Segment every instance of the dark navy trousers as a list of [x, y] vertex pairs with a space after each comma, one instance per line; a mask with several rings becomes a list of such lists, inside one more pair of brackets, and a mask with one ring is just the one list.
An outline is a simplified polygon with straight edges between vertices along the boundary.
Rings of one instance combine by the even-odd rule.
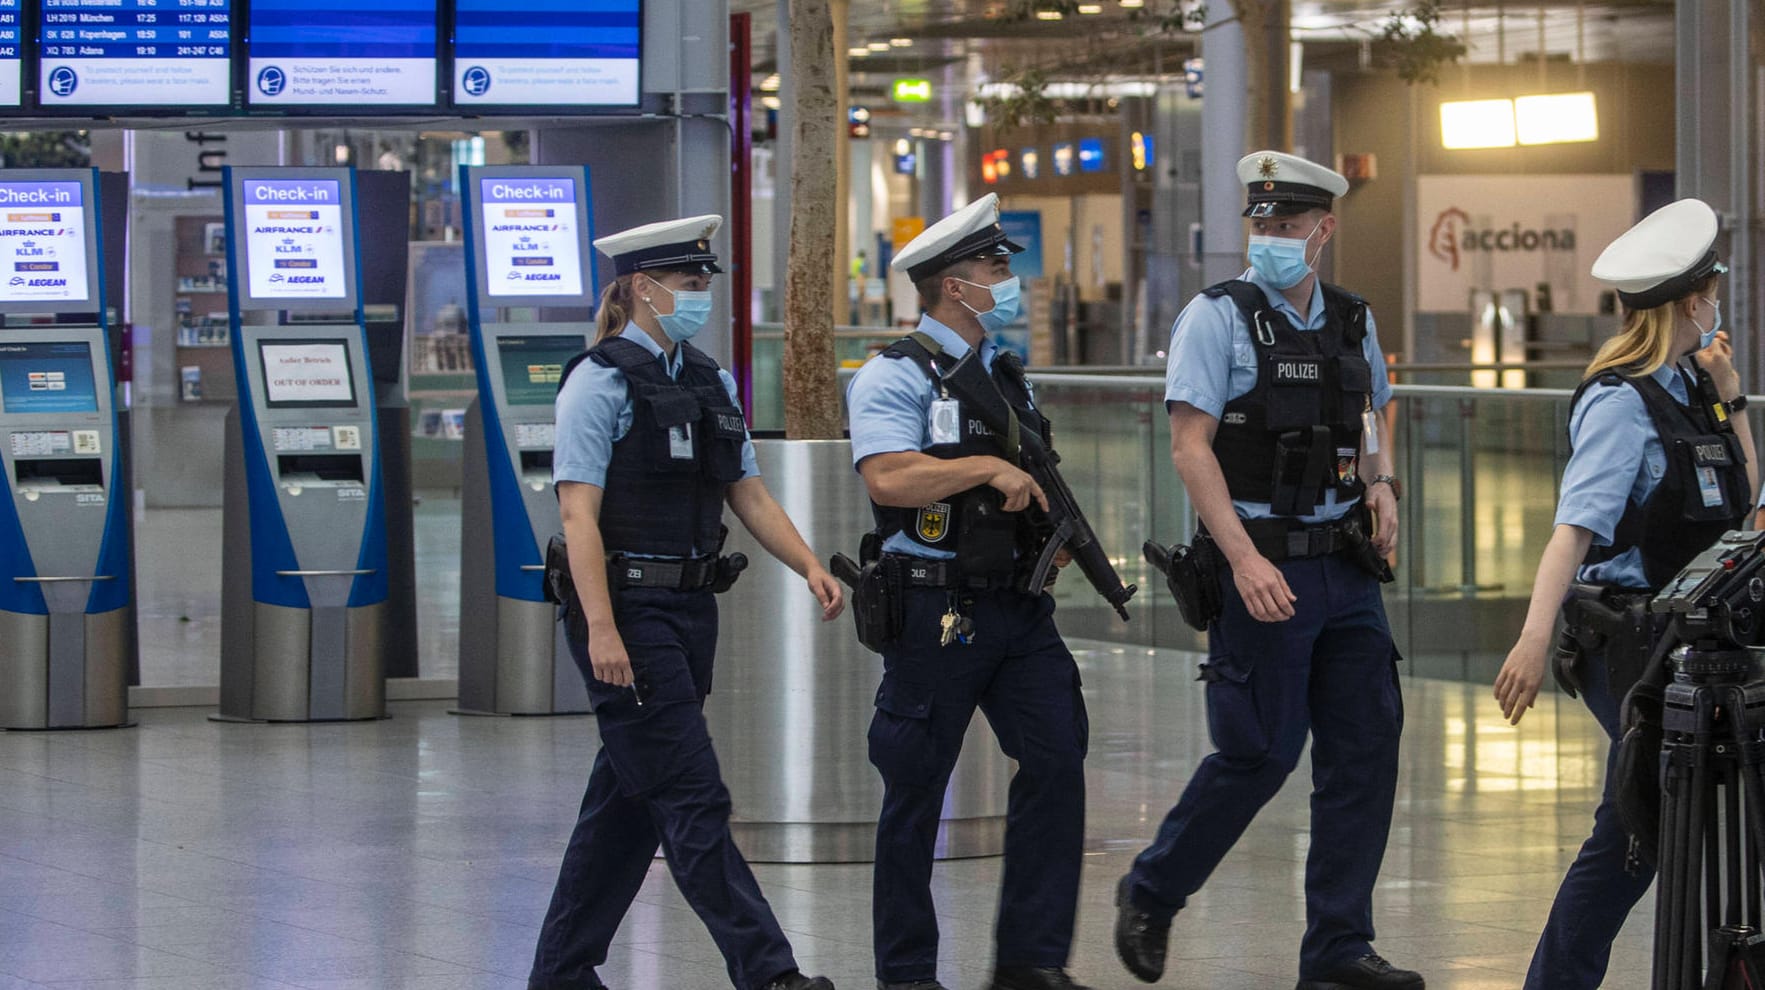
[[710, 591], [684, 592], [656, 589], [627, 589], [614, 592], [614, 619], [631, 660], [638, 689], [612, 687], [594, 679], [582, 637], [567, 629], [570, 650], [586, 681], [602, 741], [539, 940], [529, 985], [532, 990], [582, 990], [601, 986], [594, 969], [605, 962], [611, 940], [642, 885], [658, 846], [683, 896], [709, 930], [737, 990], [759, 990], [766, 982], [797, 968], [789, 945], [729, 831], [730, 804], [701, 709], [710, 689], [717, 628], [717, 605]]
[[877, 978], [888, 983], [936, 978], [938, 934], [931, 888], [935, 840], [947, 786], [976, 707], [986, 715], [1004, 753], [1019, 763], [1009, 789], [1003, 878], [995, 934], [997, 964], [1063, 968], [1068, 960], [1078, 896], [1084, 827], [1084, 759], [1089, 735], [1077, 666], [1053, 622], [1054, 600], [1007, 590], [961, 593], [960, 606], [976, 627], [972, 644], [938, 645], [939, 619], [949, 606], [949, 592], [936, 589], [908, 589], [901, 637], [883, 654], [885, 669], [869, 734], [869, 757], [882, 776], [886, 791], [878, 826], [873, 897], [874, 945]]
[[1592, 654], [1586, 660], [1581, 697], [1611, 740], [1602, 799], [1595, 811], [1592, 831], [1562, 882], [1530, 966], [1525, 985], [1526, 990], [1594, 990], [1601, 985], [1607, 970], [1612, 944], [1631, 911], [1653, 883], [1654, 869], [1640, 865], [1636, 876], [1625, 869], [1630, 840], [1621, 823], [1615, 801], [1615, 777], [1622, 699], [1612, 695], [1604, 656]]
[[1288, 561], [1278, 565], [1297, 598], [1294, 619], [1265, 624], [1250, 617], [1229, 572], [1222, 575], [1223, 612], [1209, 631], [1209, 658], [1203, 668], [1209, 729], [1216, 752], [1203, 760], [1149, 848], [1135, 860], [1130, 891], [1136, 905], [1157, 916], [1170, 917], [1196, 892], [1297, 765], [1309, 734], [1312, 741], [1311, 833], [1305, 880], [1307, 924], [1300, 955], [1300, 979], [1315, 979], [1336, 965], [1368, 954], [1373, 937], [1372, 894], [1388, 837], [1395, 792], [1403, 708], [1395, 667], [1397, 658], [1376, 580], [1340, 555]]

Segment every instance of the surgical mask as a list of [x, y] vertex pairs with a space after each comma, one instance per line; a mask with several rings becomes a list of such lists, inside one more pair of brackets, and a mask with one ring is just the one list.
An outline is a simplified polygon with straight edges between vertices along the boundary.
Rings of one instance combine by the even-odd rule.
[[657, 282], [656, 287], [668, 292], [674, 299], [673, 313], [660, 314], [651, 302], [650, 306], [666, 336], [675, 343], [685, 342], [698, 334], [708, 322], [712, 308], [712, 294], [708, 291], [671, 290]]
[[985, 285], [958, 278], [965, 284], [988, 289], [993, 297], [993, 307], [986, 311], [978, 311], [962, 300], [962, 304], [972, 312], [985, 330], [990, 333], [1001, 331], [1016, 320], [1020, 311], [1020, 299], [1021, 283], [1018, 277], [1014, 276], [998, 283]]
[[1321, 219], [1306, 238], [1300, 239], [1260, 235], [1251, 235], [1248, 239], [1248, 259], [1253, 269], [1266, 281], [1276, 289], [1287, 289], [1299, 284], [1313, 271], [1306, 253], [1310, 238], [1321, 225]]
[[1715, 317], [1712, 326], [1706, 331], [1701, 324], [1695, 318], [1690, 321], [1700, 330], [1698, 350], [1702, 350], [1712, 345], [1722, 325], [1722, 317], [1719, 303], [1715, 300], [1706, 298], [1705, 301], [1711, 305], [1715, 313]]

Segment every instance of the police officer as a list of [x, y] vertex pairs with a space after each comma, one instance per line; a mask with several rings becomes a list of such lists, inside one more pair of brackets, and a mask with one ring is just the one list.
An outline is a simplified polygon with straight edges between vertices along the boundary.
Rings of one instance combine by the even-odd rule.
[[725, 502], [768, 551], [803, 576], [829, 620], [842, 611], [844, 595], [762, 484], [731, 377], [688, 341], [707, 323], [712, 275], [721, 271], [709, 244], [722, 219], [704, 216], [647, 225], [596, 240], [595, 247], [612, 258], [618, 278], [601, 295], [598, 343], [566, 369], [558, 400], [554, 474], [578, 601], [566, 612], [566, 638], [587, 685], [602, 741], [540, 937], [529, 985], [534, 990], [602, 988], [596, 973], [660, 846], [681, 893], [712, 934], [736, 990], [832, 990], [832, 982], [799, 974], [790, 946], [729, 834], [730, 803], [701, 710], [711, 684], [717, 629], [716, 582]]
[[[1653, 879], [1653, 870], [1629, 859], [1629, 844], [1616, 808], [1614, 775], [1621, 700], [1642, 672], [1660, 629], [1646, 616], [1647, 601], [1726, 530], [1742, 528], [1759, 481], [1739, 380], [1721, 321], [1717, 280], [1726, 270], [1713, 248], [1719, 223], [1710, 206], [1690, 198], [1660, 208], [1609, 245], [1592, 267], [1593, 277], [1614, 287], [1623, 306], [1622, 330], [1598, 351], [1573, 401], [1569, 431], [1573, 451], [1565, 471], [1554, 529], [1542, 557], [1523, 631], [1497, 677], [1494, 691], [1504, 715], [1517, 724], [1536, 699], [1549, 655], [1559, 658], [1558, 679], [1580, 696], [1614, 743], [1609, 752], [1606, 784], [1590, 836], [1562, 882], [1524, 983], [1528, 990], [1591, 990], [1603, 982], [1614, 937]], [[1550, 637], [1560, 608], [1567, 632], [1554, 652]]]
[[854, 460], [871, 497], [883, 554], [902, 600], [899, 634], [883, 648], [884, 672], [869, 733], [869, 754], [886, 787], [877, 838], [873, 899], [875, 974], [884, 990], [943, 990], [937, 979], [938, 928], [930, 889], [934, 844], [947, 784], [976, 706], [985, 713], [1004, 752], [1020, 764], [1010, 790], [1002, 896], [997, 921], [994, 990], [1055, 990], [1078, 987], [1065, 970], [1072, 936], [1082, 853], [1085, 755], [1088, 727], [1076, 664], [1054, 624], [1052, 597], [1018, 589], [1026, 507], [1048, 504], [1037, 482], [1007, 459], [1005, 441], [968, 413], [943, 380], [942, 360], [978, 358], [1026, 431], [1043, 429], [1018, 360], [1000, 352], [990, 335], [1016, 319], [1019, 281], [1010, 274], [1009, 255], [1022, 249], [1007, 238], [998, 221], [997, 197], [989, 194], [930, 227], [903, 248], [890, 265], [913, 281], [925, 310], [916, 332], [861, 368], [848, 395]]
[[1372, 315], [1361, 298], [1320, 280], [1313, 267], [1337, 227], [1332, 202], [1349, 188], [1342, 175], [1293, 155], [1264, 150], [1241, 159], [1236, 170], [1248, 193], [1250, 270], [1201, 293], [1178, 316], [1169, 353], [1166, 401], [1171, 425], [1173, 462], [1222, 561], [1220, 614], [1208, 627], [1209, 657], [1201, 669], [1214, 754], [1205, 758], [1153, 841], [1118, 884], [1116, 942], [1119, 957], [1136, 978], [1153, 983], [1164, 973], [1170, 923], [1296, 766], [1310, 733], [1313, 765], [1312, 826], [1306, 877], [1307, 928], [1301, 945], [1298, 990], [1341, 988], [1420, 990], [1422, 977], [1390, 965], [1372, 951], [1372, 894], [1389, 830], [1397, 776], [1402, 710], [1393, 645], [1375, 574], [1395, 545], [1397, 485], [1377, 414], [1390, 397]]

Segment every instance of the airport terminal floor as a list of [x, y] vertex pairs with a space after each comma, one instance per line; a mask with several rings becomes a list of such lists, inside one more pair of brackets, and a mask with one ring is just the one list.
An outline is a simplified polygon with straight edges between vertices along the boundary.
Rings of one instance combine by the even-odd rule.
[[[459, 718], [446, 701], [394, 702], [387, 721], [269, 726], [211, 723], [211, 708], [136, 709], [137, 728], [104, 732], [0, 733], [0, 988], [268, 989], [520, 989], [597, 740], [590, 718]], [[1426, 679], [1405, 671], [1406, 729], [1397, 816], [1376, 899], [1379, 951], [1425, 973], [1433, 990], [1493, 990], [1518, 986], [1560, 877], [1585, 834], [1600, 784], [1604, 737], [1579, 703], [1549, 692], [1518, 729], [1503, 723], [1485, 684]], [[1075, 641], [1091, 718], [1087, 851], [1074, 973], [1096, 989], [1136, 987], [1111, 951], [1112, 888], [1209, 748], [1193, 654]], [[1292, 986], [1300, 934], [1309, 783], [1304, 764], [1175, 923], [1166, 988], [1256, 990]], [[755, 866], [806, 971], [826, 972], [843, 988], [871, 987], [869, 865]], [[215, 512], [149, 512], [142, 545], [183, 546], [184, 553], [142, 554], [143, 633], [152, 648], [212, 657], [215, 617], [179, 605], [216, 600], [205, 555], [219, 552]], [[658, 861], [601, 974], [612, 988], [708, 989], [728, 986], [716, 949]], [[954, 989], [982, 986], [988, 971], [1001, 860], [987, 858], [940, 862], [935, 881], [944, 945], [940, 975]], [[455, 502], [427, 498], [417, 512], [426, 665], [445, 654], [458, 603], [448, 573]], [[1646, 987], [1652, 900], [1643, 901], [1616, 946], [1609, 989]]]

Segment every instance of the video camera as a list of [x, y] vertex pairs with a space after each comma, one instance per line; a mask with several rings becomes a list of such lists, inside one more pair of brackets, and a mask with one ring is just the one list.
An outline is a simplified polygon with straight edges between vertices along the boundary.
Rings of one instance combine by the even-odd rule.
[[1651, 613], [1669, 615], [1674, 621], [1673, 637], [1681, 644], [1696, 644], [1701, 650], [1750, 646], [1759, 644], [1765, 607], [1765, 531], [1734, 531], [1727, 533], [1683, 569], [1650, 602]]

